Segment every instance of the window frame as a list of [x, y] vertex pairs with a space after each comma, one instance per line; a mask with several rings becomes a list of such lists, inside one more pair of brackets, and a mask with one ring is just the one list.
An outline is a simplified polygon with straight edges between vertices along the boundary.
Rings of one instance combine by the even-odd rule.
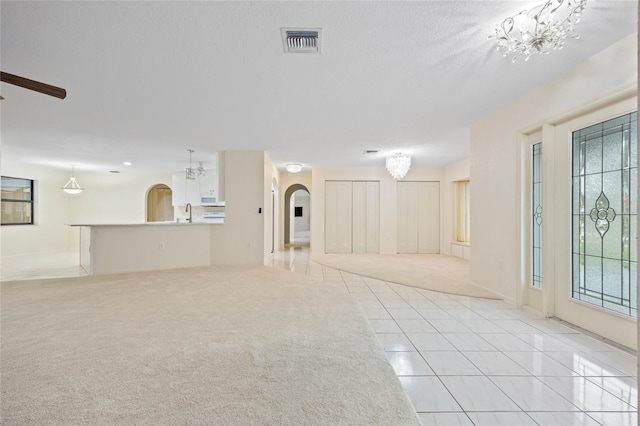
[[6, 223], [2, 222], [0, 217], [0, 226], [14, 226], [35, 225], [35, 202], [34, 197], [35, 181], [32, 179], [15, 177], [11, 176], [7, 176], [1, 175], [0, 179], [11, 179], [29, 181], [30, 185], [30, 200], [14, 200], [10, 199], [0, 198], [0, 203], [17, 203], [28, 204], [30, 207], [30, 222], [14, 222]]

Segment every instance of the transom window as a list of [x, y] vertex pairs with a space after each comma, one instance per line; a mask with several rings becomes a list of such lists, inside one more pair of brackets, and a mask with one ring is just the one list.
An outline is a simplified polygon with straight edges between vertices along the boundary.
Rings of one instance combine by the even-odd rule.
[[637, 225], [637, 127], [637, 111], [573, 132], [573, 157], [572, 246], [572, 294], [573, 298], [637, 318], [637, 252], [636, 247]]
[[33, 189], [34, 185], [33, 180], [2, 176], [0, 185], [1, 191], [1, 225], [26, 225], [33, 224]]

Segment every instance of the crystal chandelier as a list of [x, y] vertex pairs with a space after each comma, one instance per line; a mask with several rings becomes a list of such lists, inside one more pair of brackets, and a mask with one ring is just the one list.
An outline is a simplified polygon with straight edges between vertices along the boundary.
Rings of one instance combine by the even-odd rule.
[[67, 193], [72, 194], [77, 194], [83, 191], [84, 189], [78, 184], [74, 175], [74, 165], [72, 165], [72, 173], [70, 178], [68, 182], [64, 185], [62, 189]]
[[197, 170], [197, 176], [202, 177], [206, 177], [206, 170], [203, 165], [203, 162], [199, 162], [199, 165], [196, 170]]
[[197, 173], [196, 169], [192, 168], [192, 153], [195, 151], [192, 149], [188, 149], [189, 155], [189, 166], [190, 167], [186, 168], [185, 175], [185, 179], [188, 180], [196, 180], [197, 174]]
[[578, 39], [580, 35], [572, 34], [575, 25], [579, 22], [586, 5], [587, 0], [549, 0], [544, 4], [529, 10], [524, 10], [512, 17], [506, 18], [495, 30], [495, 35], [488, 36], [497, 40], [498, 50], [504, 49], [504, 57], [513, 53], [512, 62], [516, 62], [517, 54], [524, 54], [526, 62], [532, 54], [542, 53], [547, 54], [554, 50], [562, 49], [566, 38]]
[[386, 167], [389, 172], [395, 180], [400, 180], [404, 178], [408, 172], [410, 168], [411, 164], [411, 156], [405, 154], [397, 153], [394, 155], [386, 158]]

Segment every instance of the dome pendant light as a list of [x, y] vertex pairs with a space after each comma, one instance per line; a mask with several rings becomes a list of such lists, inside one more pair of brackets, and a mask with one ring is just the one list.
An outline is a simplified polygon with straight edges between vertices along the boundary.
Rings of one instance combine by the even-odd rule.
[[69, 180], [62, 188], [66, 193], [73, 194], [78, 194], [84, 190], [77, 182], [74, 173], [74, 165], [72, 165], [72, 174]]

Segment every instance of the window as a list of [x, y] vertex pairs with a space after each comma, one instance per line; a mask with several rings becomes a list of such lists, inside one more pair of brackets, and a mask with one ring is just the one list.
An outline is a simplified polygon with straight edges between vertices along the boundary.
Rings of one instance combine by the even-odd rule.
[[456, 190], [456, 242], [470, 242], [470, 180], [467, 180], [455, 182]]
[[18, 225], [33, 224], [33, 180], [1, 176], [1, 225]]
[[532, 145], [532, 166], [531, 170], [532, 176], [532, 198], [531, 202], [532, 216], [532, 253], [532, 267], [531, 286], [538, 288], [542, 288], [542, 142]]
[[573, 196], [572, 207], [573, 224], [572, 255], [572, 297], [599, 306], [637, 318], [637, 252], [636, 247], [637, 225], [637, 202], [635, 198], [637, 192], [637, 113], [632, 113], [573, 132], [572, 173]]
[[303, 207], [299, 206], [301, 207], [296, 206], [294, 212], [294, 217], [303, 217]]

